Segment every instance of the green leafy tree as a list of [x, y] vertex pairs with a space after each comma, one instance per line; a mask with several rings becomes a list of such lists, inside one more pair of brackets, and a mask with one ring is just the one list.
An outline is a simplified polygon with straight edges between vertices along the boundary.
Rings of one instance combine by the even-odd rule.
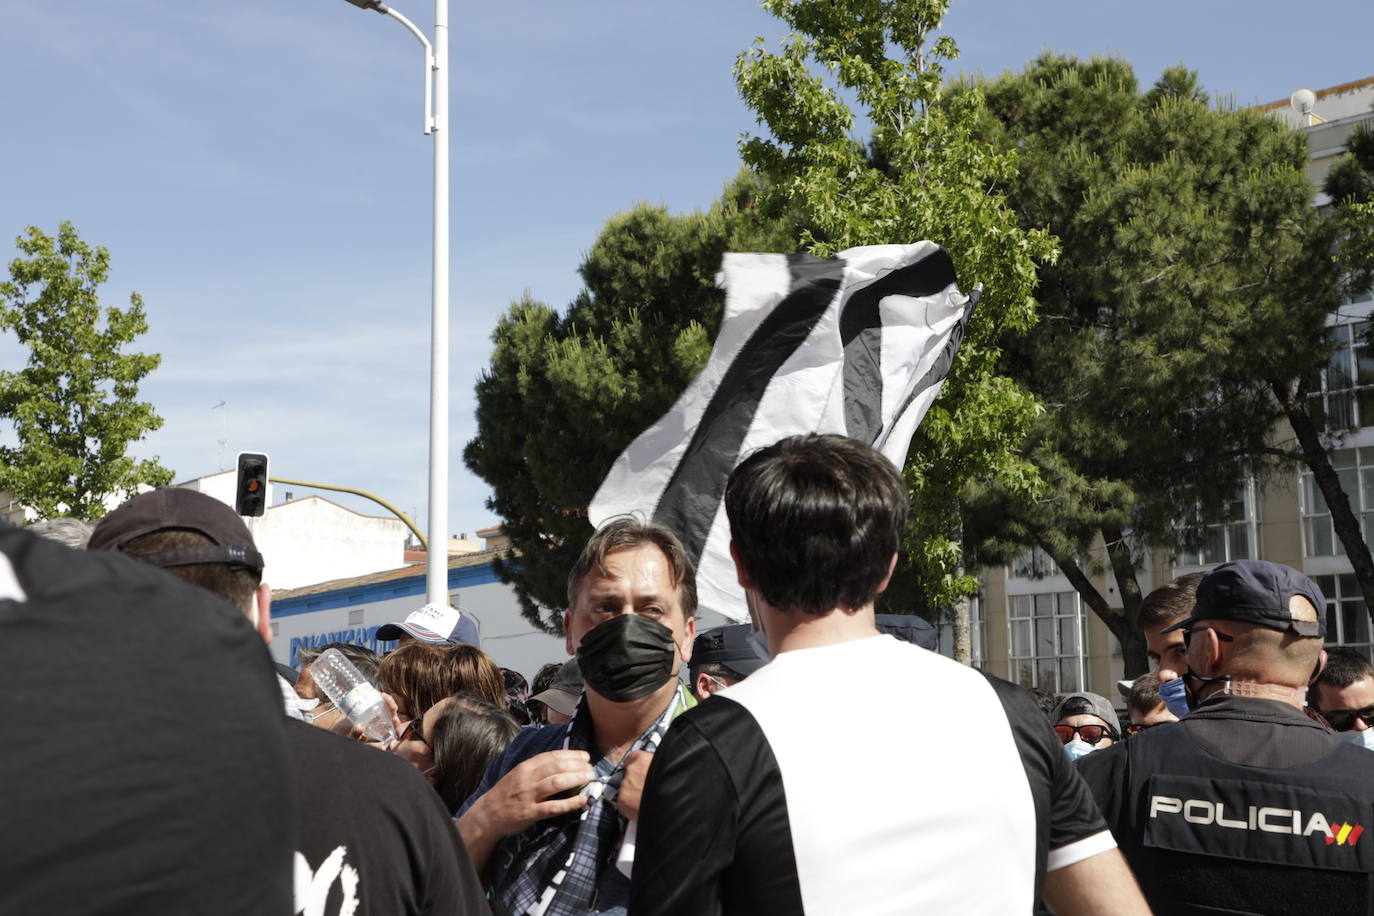
[[[1122, 645], [1128, 676], [1146, 670], [1144, 640], [1132, 624], [1142, 596], [1137, 574], [1148, 546], [1187, 546], [1201, 530], [1187, 522], [1218, 517], [1247, 474], [1264, 475], [1282, 461], [1290, 468], [1300, 451], [1274, 445], [1273, 431], [1285, 415], [1280, 389], [1299, 385], [1326, 356], [1325, 318], [1339, 300], [1329, 227], [1311, 206], [1305, 138], [1262, 113], [1209, 104], [1190, 71], [1172, 69], [1143, 93], [1128, 62], [1043, 55], [1021, 72], [964, 91], [984, 94], [990, 116], [984, 135], [1020, 153], [1020, 170], [1007, 192], [1025, 227], [1045, 226], [1061, 241], [1061, 257], [1040, 270], [1041, 322], [1028, 334], [1005, 337], [1008, 370], [1047, 405], [1025, 446], [1048, 485], [1039, 497], [993, 485], [969, 497], [984, 559], [1002, 561], [1026, 545], [1042, 547]], [[1093, 584], [1089, 556], [1094, 543], [1102, 543], [1117, 595], [1110, 599]]]
[[706, 212], [672, 216], [664, 207], [641, 205], [610, 219], [579, 269], [586, 286], [563, 315], [528, 296], [513, 304], [494, 330], [492, 362], [477, 384], [477, 434], [463, 453], [468, 467], [491, 485], [494, 495], [487, 505], [500, 517], [516, 556], [496, 564], [499, 577], [514, 586], [525, 617], [550, 633], [560, 632], [567, 574], [590, 530], [584, 510], [616, 457], [636, 436], [666, 412], [707, 360], [721, 317], [725, 295], [713, 282], [726, 250], [789, 250], [796, 233], [784, 219], [763, 219], [755, 207], [759, 182], [745, 174], [728, 185], [721, 200]]
[[1341, 235], [1340, 264], [1346, 273], [1347, 293], [1353, 296], [1364, 294], [1374, 285], [1374, 129], [1367, 123], [1355, 128], [1346, 145], [1346, 153], [1334, 163], [1325, 180], [1323, 189], [1333, 202], [1332, 214]]
[[[914, 437], [905, 468], [914, 508], [898, 573], [882, 602], [888, 610], [932, 610], [955, 603], [957, 629], [978, 581], [963, 569], [962, 517], [957, 496], [973, 481], [995, 481], [1010, 492], [1039, 493], [1037, 472], [1015, 450], [1036, 416], [1037, 402], [1023, 387], [997, 371], [1000, 335], [1026, 331], [1035, 320], [1033, 292], [1037, 264], [1052, 261], [1056, 247], [1046, 232], [1020, 224], [1000, 189], [1015, 175], [1015, 151], [996, 148], [976, 134], [984, 104], [978, 91], [946, 97], [942, 65], [958, 54], [952, 38], [934, 36], [947, 7], [945, 0], [765, 0], [764, 7], [782, 20], [792, 32], [775, 54], [760, 40], [737, 60], [736, 77], [741, 94], [769, 135], [745, 138], [741, 147], [744, 160], [769, 181], [769, 203], [792, 208], [804, 229], [800, 243], [815, 255], [826, 256], [852, 246], [932, 239], [949, 250], [965, 290], [981, 281], [986, 288], [946, 385]], [[956, 657], [966, 657], [966, 640], [956, 640]], [[861, 129], [872, 130], [867, 142], [855, 135]]]
[[158, 355], [122, 352], [123, 348], [148, 329], [140, 297], [134, 293], [128, 308], [100, 307], [97, 292], [109, 273], [109, 251], [82, 241], [71, 223], [63, 222], [54, 238], [31, 226], [15, 243], [24, 256], [10, 262], [10, 281], [0, 283], [0, 331], [12, 332], [29, 354], [25, 369], [0, 372], [0, 419], [12, 425], [17, 445], [0, 446], [0, 490], [8, 490], [16, 500], [46, 518], [64, 514], [92, 521], [104, 514], [103, 499], [111, 495], [132, 495], [139, 484], [160, 485], [171, 482], [171, 474], [154, 460], [136, 460], [126, 455], [127, 447], [163, 423], [149, 403], [137, 401], [139, 382], [160, 363]]

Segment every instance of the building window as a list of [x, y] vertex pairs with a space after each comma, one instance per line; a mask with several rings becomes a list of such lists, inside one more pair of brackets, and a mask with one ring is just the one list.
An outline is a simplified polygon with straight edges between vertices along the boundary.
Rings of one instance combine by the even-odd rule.
[[1208, 523], [1201, 520], [1188, 524], [1183, 538], [1196, 544], [1196, 548], [1179, 550], [1175, 565], [1179, 567], [1206, 567], [1233, 560], [1258, 558], [1254, 485], [1249, 481], [1240, 487], [1225, 509], [1222, 521]]
[[1311, 577], [1326, 598], [1326, 644], [1347, 646], [1358, 650], [1369, 656], [1371, 651], [1370, 620], [1356, 577], [1352, 574], [1336, 575], [1316, 575]]
[[1017, 555], [1011, 561], [1011, 573], [1012, 577], [1038, 580], [1059, 574], [1059, 570], [1053, 558], [1038, 546], [1033, 546]]
[[1328, 365], [1309, 381], [1309, 410], [1318, 426], [1330, 432], [1338, 432], [1374, 425], [1374, 350], [1369, 344], [1370, 321], [1355, 322], [1330, 327], [1332, 350]]
[[1011, 596], [1008, 621], [1012, 679], [1023, 686], [1034, 686], [1055, 694], [1084, 689], [1085, 679], [1084, 662], [1085, 646], [1081, 604], [1077, 592], [1066, 592]]
[[[1368, 531], [1366, 517], [1374, 514], [1374, 448], [1347, 448], [1332, 451], [1330, 457], [1332, 465], [1340, 480], [1341, 487], [1349, 499], [1364, 532]], [[1307, 557], [1344, 556], [1344, 547], [1335, 535], [1329, 509], [1311, 472], [1303, 472], [1300, 489], [1304, 553]]]
[[359, 609], [349, 610], [348, 621], [349, 626], [356, 626], [364, 624], [364, 613], [365, 609]]

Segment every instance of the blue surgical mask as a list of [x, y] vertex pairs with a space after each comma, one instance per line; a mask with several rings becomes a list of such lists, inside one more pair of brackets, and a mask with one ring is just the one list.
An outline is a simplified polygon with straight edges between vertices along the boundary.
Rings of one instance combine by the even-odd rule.
[[1066, 753], [1071, 760], [1076, 760], [1086, 755], [1099, 749], [1099, 747], [1088, 743], [1076, 737], [1063, 746]]
[[1368, 750], [1374, 750], [1374, 729], [1366, 729], [1357, 731], [1352, 729], [1348, 731], [1337, 733], [1337, 736], [1342, 740], [1357, 746], [1362, 747]]
[[1170, 712], [1181, 719], [1191, 711], [1188, 700], [1186, 686], [1182, 677], [1177, 677], [1159, 684], [1159, 691], [1161, 698]]

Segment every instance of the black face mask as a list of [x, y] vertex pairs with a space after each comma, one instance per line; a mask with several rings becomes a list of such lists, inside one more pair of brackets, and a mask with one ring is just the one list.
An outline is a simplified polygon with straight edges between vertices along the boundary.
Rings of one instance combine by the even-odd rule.
[[577, 651], [577, 656], [582, 675], [588, 687], [612, 702], [628, 702], [647, 696], [662, 686], [675, 673], [676, 649], [671, 630], [654, 620], [634, 614], [620, 614], [601, 623], [585, 635]]

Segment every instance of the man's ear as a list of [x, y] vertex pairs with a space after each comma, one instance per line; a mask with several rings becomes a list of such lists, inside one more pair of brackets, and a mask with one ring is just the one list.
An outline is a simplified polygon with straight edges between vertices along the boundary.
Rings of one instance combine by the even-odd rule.
[[270, 611], [271, 603], [271, 587], [266, 583], [261, 583], [255, 591], [253, 599], [255, 603], [256, 616], [255, 623], [257, 628], [265, 643], [270, 644], [272, 639]]
[[566, 609], [563, 613], [563, 627], [565, 635], [566, 650], [569, 656], [575, 655], [577, 647], [573, 645], [571, 633], [572, 613], [572, 609]]
[[703, 701], [715, 692], [715, 687], [710, 675], [704, 672], [699, 672], [693, 684], [693, 691], [698, 701]]
[[1209, 628], [1194, 632], [1192, 639], [1197, 639], [1200, 635], [1205, 641], [1203, 647], [1205, 672], [1204, 677], [1216, 677], [1220, 666], [1220, 657], [1222, 653], [1222, 643], [1215, 629]]
[[679, 651], [681, 655], [681, 662], [685, 664], [690, 662], [692, 654], [696, 632], [696, 620], [695, 616], [689, 616], [686, 620], [684, 628], [683, 644], [678, 646]]
[[875, 594], [881, 594], [888, 586], [894, 573], [898, 558], [898, 554], [894, 553], [890, 559], [888, 571], [877, 587]]
[[1316, 666], [1313, 671], [1311, 676], [1308, 681], [1308, 686], [1312, 686], [1320, 676], [1326, 665], [1328, 660], [1327, 650], [1323, 649], [1319, 653], [1319, 657]]
[[729, 546], [729, 551], [735, 566], [737, 577], [737, 581], [741, 588], [746, 590], [752, 587], [751, 581], [742, 561], [740, 551], [736, 544], [732, 539]]

